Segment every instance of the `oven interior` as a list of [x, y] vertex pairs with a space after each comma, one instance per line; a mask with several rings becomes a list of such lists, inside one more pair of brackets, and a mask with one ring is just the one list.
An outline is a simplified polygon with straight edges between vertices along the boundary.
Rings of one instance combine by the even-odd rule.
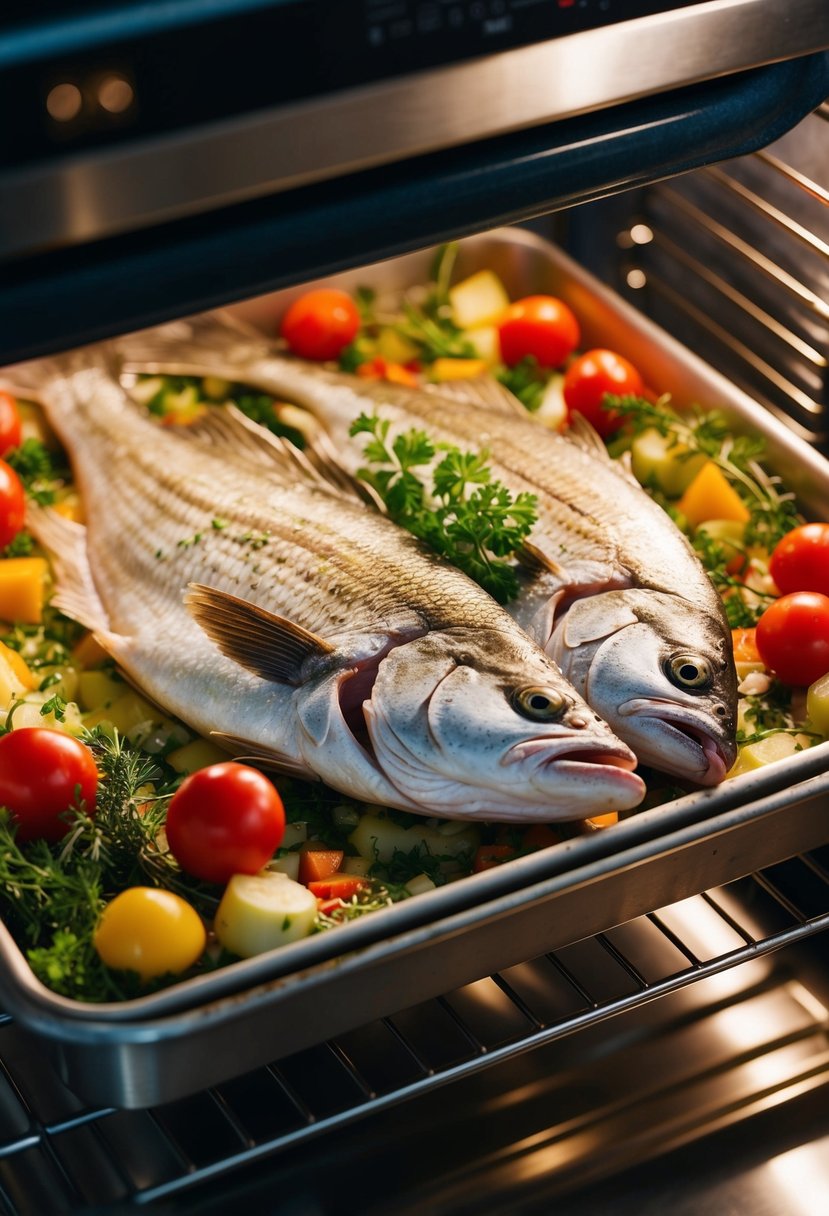
[[[133, 1111], [91, 1108], [67, 1089], [32, 1037], [8, 1016], [0, 1016], [0, 1210], [7, 1216], [128, 1210], [309, 1213], [529, 1213], [584, 1211], [603, 1213], [721, 1210], [794, 1216], [829, 1199], [829, 1014], [829, 848], [822, 848], [585, 939], [574, 929], [571, 944], [176, 1103]], [[574, 208], [533, 224], [821, 449], [827, 446], [827, 356], [829, 352], [829, 198], [829, 104], [764, 151]]]

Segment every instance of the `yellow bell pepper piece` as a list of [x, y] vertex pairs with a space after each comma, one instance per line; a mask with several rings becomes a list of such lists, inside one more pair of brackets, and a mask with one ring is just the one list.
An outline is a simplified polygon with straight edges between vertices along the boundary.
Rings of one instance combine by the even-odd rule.
[[38, 556], [0, 559], [0, 619], [28, 624], [40, 624], [45, 601], [48, 564], [45, 558]]
[[702, 467], [677, 503], [677, 508], [686, 518], [691, 526], [695, 527], [706, 520], [733, 520], [746, 523], [751, 516], [746, 506], [720, 470], [713, 462], [709, 461]]
[[483, 374], [487, 369], [486, 359], [442, 357], [435, 360], [431, 367], [431, 378], [437, 382], [443, 382], [461, 379], [470, 379]]
[[0, 641], [0, 658], [8, 664], [14, 676], [25, 690], [33, 690], [37, 685], [37, 680], [20, 654]]

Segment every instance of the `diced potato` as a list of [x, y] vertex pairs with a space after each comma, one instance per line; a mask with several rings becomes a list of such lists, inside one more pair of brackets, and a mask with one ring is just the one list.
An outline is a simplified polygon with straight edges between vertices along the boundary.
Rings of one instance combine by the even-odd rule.
[[727, 776], [734, 777], [788, 758], [812, 744], [812, 739], [805, 733], [792, 734], [779, 730], [753, 743], [740, 747], [737, 760]]
[[73, 666], [68, 664], [57, 666], [47, 666], [38, 670], [38, 687], [44, 687], [43, 681], [51, 681], [45, 689], [47, 697], [59, 696], [66, 701], [76, 701], [78, 694], [80, 672]]
[[8, 558], [0, 560], [0, 619], [26, 624], [39, 624], [42, 618], [49, 568], [46, 558], [39, 556]]
[[672, 442], [671, 438], [663, 435], [655, 428], [648, 428], [635, 437], [631, 444], [631, 465], [634, 475], [642, 485], [654, 484], [669, 497], [676, 498], [684, 492], [706, 463], [707, 457], [700, 453], [690, 454], [686, 446]]
[[500, 338], [496, 326], [486, 325], [488, 326], [477, 326], [466, 330], [464, 337], [470, 342], [479, 358], [483, 359], [488, 367], [493, 367], [501, 362]]
[[436, 884], [428, 875], [421, 873], [410, 880], [405, 884], [405, 888], [411, 896], [415, 896], [436, 889]]
[[299, 877], [300, 861], [299, 851], [283, 853], [279, 856], [274, 858], [266, 865], [265, 869], [271, 871], [283, 874], [294, 881], [298, 881]]
[[371, 860], [360, 856], [354, 857], [345, 857], [340, 869], [340, 873], [358, 877], [367, 877], [371, 867]]
[[51, 711], [44, 715], [41, 710], [48, 697], [48, 693], [34, 694], [15, 707], [12, 722], [12, 728], [41, 727], [62, 730], [70, 734], [79, 734], [82, 726], [80, 713], [76, 704], [71, 702], [63, 708], [63, 717], [59, 718]]
[[111, 671], [95, 670], [87, 670], [80, 673], [78, 681], [78, 699], [82, 709], [89, 711], [108, 707], [120, 698], [127, 690], [126, 684]]
[[409, 853], [417, 847], [437, 856], [450, 856], [458, 859], [472, 856], [480, 843], [480, 831], [473, 825], [466, 825], [454, 835], [444, 835], [436, 828], [425, 823], [407, 827], [382, 814], [364, 814], [349, 840], [359, 854], [370, 862], [378, 861], [389, 862], [396, 851]]
[[115, 700], [84, 715], [85, 726], [91, 728], [103, 721], [109, 721], [123, 735], [129, 735], [136, 731], [143, 733], [158, 728], [180, 738], [184, 743], [186, 736], [184, 730], [179, 724], [161, 714], [158, 709], [134, 690], [128, 689]]
[[806, 711], [809, 722], [825, 737], [829, 737], [829, 672], [809, 686], [806, 697]]
[[712, 461], [708, 461], [702, 467], [677, 503], [677, 508], [686, 518], [691, 526], [695, 527], [707, 520], [735, 520], [745, 523], [750, 518], [748, 509], [718, 467]]
[[441, 382], [475, 378], [485, 373], [488, 365], [484, 359], [446, 357], [436, 359], [431, 365], [431, 376], [434, 381]]
[[417, 346], [391, 327], [386, 327], [380, 331], [375, 344], [377, 355], [390, 362], [405, 365], [417, 359], [420, 352]]
[[317, 913], [317, 900], [309, 890], [283, 873], [272, 870], [266, 870], [254, 875], [235, 874], [228, 884], [216, 914], [214, 929], [220, 944], [234, 954], [248, 958], [303, 938], [311, 933]]
[[490, 270], [484, 269], [461, 281], [449, 290], [449, 298], [455, 324], [463, 330], [493, 324], [509, 306], [510, 300], [505, 288], [496, 274]]
[[188, 774], [228, 760], [228, 752], [208, 738], [197, 738], [169, 753], [166, 757], [167, 762], [179, 773]]
[[568, 408], [563, 395], [563, 388], [564, 376], [560, 373], [553, 373], [544, 390], [539, 407], [533, 414], [536, 419], [550, 429], [558, 431], [563, 429], [567, 422], [568, 414]]
[[727, 561], [727, 570], [731, 573], [738, 573], [746, 564], [748, 560], [744, 547], [745, 525], [744, 521], [729, 519], [711, 519], [702, 522], [696, 530], [697, 534], [703, 534], [709, 537], [720, 545], [725, 553]]

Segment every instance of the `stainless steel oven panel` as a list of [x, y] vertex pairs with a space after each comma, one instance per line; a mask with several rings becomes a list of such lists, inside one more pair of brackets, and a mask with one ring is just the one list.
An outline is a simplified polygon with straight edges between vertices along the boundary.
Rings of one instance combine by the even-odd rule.
[[[166, 134], [0, 173], [0, 260], [38, 250], [80, 243], [466, 143], [543, 124], [702, 81], [829, 48], [829, 21], [824, 0], [713, 0], [679, 9], [628, 20], [471, 60]], [[8, 39], [7, 56], [15, 53], [14, 37]]]
[[[95, 1006], [56, 996], [39, 984], [5, 928], [0, 924], [0, 998], [15, 1018], [44, 1036], [74, 1086], [96, 1100], [131, 1106], [168, 1100], [361, 1023], [653, 909], [823, 843], [828, 839], [829, 744], [821, 744], [784, 762], [634, 816], [609, 829], [581, 837], [404, 902], [360, 921], [131, 1002]], [[567, 298], [582, 319], [586, 343], [611, 344], [634, 359], [654, 388], [672, 392], [679, 405], [721, 406], [737, 427], [766, 435], [772, 464], [797, 491], [805, 511], [829, 518], [829, 466], [809, 446], [543, 240], [521, 230], [502, 230], [462, 242], [458, 274], [488, 265], [499, 272], [513, 296], [546, 290]], [[432, 255], [424, 252], [339, 276], [337, 282], [392, 291], [425, 280]], [[293, 290], [240, 305], [240, 314], [269, 332]]]

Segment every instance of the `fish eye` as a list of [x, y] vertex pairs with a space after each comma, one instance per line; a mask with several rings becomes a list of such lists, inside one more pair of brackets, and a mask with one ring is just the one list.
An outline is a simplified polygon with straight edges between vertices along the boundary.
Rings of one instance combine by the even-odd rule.
[[666, 673], [671, 682], [679, 687], [691, 689], [703, 689], [709, 687], [712, 681], [711, 666], [706, 658], [691, 654], [679, 654], [672, 657], [666, 665]]
[[559, 717], [567, 707], [568, 701], [566, 697], [555, 689], [541, 686], [531, 686], [514, 691], [512, 698], [512, 702], [515, 709], [525, 717], [538, 721], [552, 721]]

